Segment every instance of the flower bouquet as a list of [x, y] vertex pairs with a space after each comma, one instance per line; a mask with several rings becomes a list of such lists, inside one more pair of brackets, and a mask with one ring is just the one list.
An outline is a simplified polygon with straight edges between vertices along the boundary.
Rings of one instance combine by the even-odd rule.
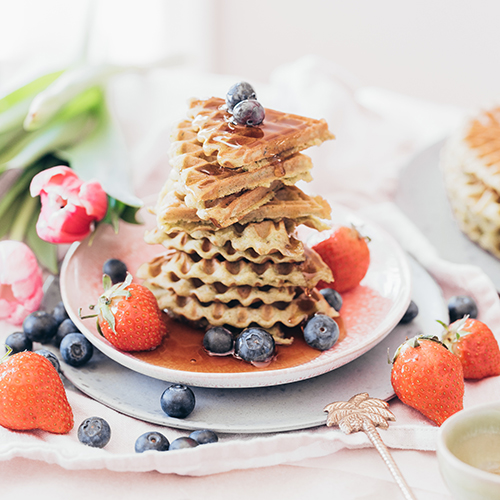
[[138, 223], [136, 215], [143, 202], [132, 195], [128, 180], [128, 156], [124, 139], [106, 103], [106, 84], [111, 77], [125, 71], [147, 69], [105, 65], [94, 66], [85, 65], [44, 75], [0, 98], [0, 239], [0, 318], [19, 324], [25, 315], [39, 307], [41, 288], [41, 275], [38, 266], [55, 275], [59, 272], [58, 245], [80, 241], [96, 230], [98, 224], [111, 223], [117, 232], [119, 219], [132, 223]]

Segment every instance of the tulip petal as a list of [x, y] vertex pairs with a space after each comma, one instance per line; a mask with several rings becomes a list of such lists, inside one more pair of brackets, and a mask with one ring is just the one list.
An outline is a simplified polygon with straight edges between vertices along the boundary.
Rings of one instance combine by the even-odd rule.
[[92, 217], [97, 221], [101, 220], [106, 214], [108, 203], [107, 196], [105, 192], [98, 181], [91, 181], [85, 183], [80, 187], [79, 198], [82, 205], [85, 209], [88, 215]]
[[21, 242], [9, 240], [0, 241], [0, 318], [15, 324], [21, 324], [26, 316], [39, 308], [43, 297], [43, 280], [42, 273], [35, 256], [29, 247]]
[[43, 170], [35, 175], [32, 179], [30, 186], [30, 192], [31, 196], [38, 196], [45, 189], [52, 184], [56, 186], [64, 183], [70, 189], [77, 181], [78, 185], [74, 187], [77, 189], [82, 182], [71, 168], [62, 165]]
[[105, 216], [107, 209], [107, 195], [97, 181], [82, 182], [69, 167], [59, 166], [42, 171], [34, 177], [31, 186], [31, 195], [40, 195], [42, 207], [36, 227], [39, 238], [52, 243], [70, 243], [84, 239], [92, 231], [94, 222], [101, 220]]

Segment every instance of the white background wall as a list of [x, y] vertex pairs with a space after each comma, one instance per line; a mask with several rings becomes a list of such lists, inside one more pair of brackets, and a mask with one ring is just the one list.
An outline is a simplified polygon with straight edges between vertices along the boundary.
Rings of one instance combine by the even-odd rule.
[[[500, 98], [500, 1], [494, 0], [244, 0], [95, 0], [90, 54], [94, 59], [121, 62], [150, 62], [182, 49], [192, 55], [191, 63], [201, 68], [221, 73], [228, 73], [253, 81], [267, 81], [274, 67], [309, 53], [316, 53], [346, 68], [364, 84], [379, 86], [406, 94], [439, 102], [469, 107], [484, 104]], [[74, 59], [79, 52], [84, 36], [88, 0], [0, 0], [0, 84], [28, 67], [54, 65]]]
[[297, 1], [275, 0], [254, 0], [250, 3], [227, 0], [216, 0], [220, 28], [217, 32], [216, 57], [217, 70], [223, 72], [232, 71], [266, 79], [276, 63], [291, 60], [306, 53], [315, 52], [345, 67], [367, 84], [381, 86], [404, 93], [441, 102], [464, 105], [476, 104], [500, 96], [500, 2], [496, 0], [349, 0], [311, 0]]

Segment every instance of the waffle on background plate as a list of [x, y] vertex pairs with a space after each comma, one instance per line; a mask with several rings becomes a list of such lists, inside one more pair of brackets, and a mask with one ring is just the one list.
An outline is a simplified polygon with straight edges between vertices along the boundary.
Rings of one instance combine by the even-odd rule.
[[461, 128], [448, 139], [442, 151], [440, 164], [450, 204], [460, 228], [470, 239], [500, 259], [500, 106], [479, 113], [467, 120]]
[[297, 226], [303, 224], [317, 230], [327, 229], [331, 210], [327, 202], [319, 196], [309, 196], [294, 185], [300, 180], [311, 181], [312, 161], [300, 151], [334, 138], [324, 120], [317, 120], [266, 109], [264, 123], [252, 127], [233, 124], [221, 98], [211, 98], [205, 101], [191, 100], [187, 119], [180, 122], [173, 131], [170, 155], [171, 170], [154, 208], [158, 225], [144, 238], [151, 244], [160, 244], [165, 248], [157, 257], [141, 266], [137, 274], [154, 293], [161, 308], [174, 317], [180, 317], [201, 326], [226, 326], [239, 329], [257, 325], [270, 331], [278, 343], [290, 343], [286, 330], [300, 324], [315, 313], [323, 313], [335, 318], [338, 314], [315, 288], [319, 281], [332, 282], [333, 278], [330, 270], [317, 253], [307, 247], [295, 234]]

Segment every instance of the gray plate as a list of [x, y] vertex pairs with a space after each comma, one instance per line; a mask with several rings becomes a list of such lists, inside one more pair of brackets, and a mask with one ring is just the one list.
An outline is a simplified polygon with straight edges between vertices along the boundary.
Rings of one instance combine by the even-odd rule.
[[444, 141], [434, 145], [416, 156], [402, 172], [395, 202], [402, 210], [415, 224], [435, 247], [443, 258], [452, 262], [476, 265], [488, 274], [498, 290], [500, 290], [500, 261], [470, 240], [465, 234], [461, 232], [454, 217], [448, 200], [439, 166], [439, 157]]
[[307, 380], [279, 386], [243, 389], [216, 389], [193, 387], [197, 407], [187, 419], [172, 419], [162, 412], [159, 402], [162, 392], [168, 387], [169, 383], [137, 373], [113, 361], [98, 351], [88, 364], [78, 369], [61, 362], [61, 371], [81, 391], [96, 400], [122, 413], [151, 423], [188, 430], [209, 428], [217, 432], [236, 433], [262, 433], [302, 429], [323, 425], [325, 421], [324, 407], [333, 401], [346, 400], [359, 392], [367, 392], [373, 397], [388, 400], [394, 395], [390, 382], [390, 366], [388, 362], [388, 349], [392, 355], [402, 341], [419, 333], [438, 333], [442, 329], [435, 320], [447, 321], [447, 310], [439, 287], [419, 265], [410, 259], [412, 275], [412, 298], [419, 305], [420, 313], [411, 324], [397, 327], [374, 348], [353, 362], [326, 374]]

